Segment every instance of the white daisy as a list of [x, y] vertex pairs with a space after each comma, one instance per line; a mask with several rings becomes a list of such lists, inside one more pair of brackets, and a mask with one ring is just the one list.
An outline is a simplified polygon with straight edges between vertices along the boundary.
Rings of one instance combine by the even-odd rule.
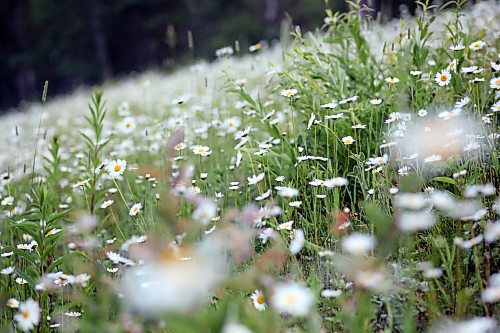
[[260, 290], [256, 290], [252, 293], [251, 298], [251, 299], [255, 308], [260, 311], [262, 311], [266, 310], [267, 306], [267, 305], [265, 302], [265, 300], [263, 292]]
[[445, 69], [435, 75], [435, 82], [438, 83], [439, 86], [446, 86], [450, 83], [451, 79], [451, 74], [448, 69]]
[[106, 169], [108, 173], [112, 179], [115, 179], [123, 175], [127, 167], [127, 162], [124, 160], [118, 159], [114, 161], [112, 161], [107, 163], [106, 168]]
[[26, 332], [32, 330], [39, 323], [40, 317], [40, 309], [38, 303], [31, 299], [30, 299], [25, 302], [21, 303], [19, 307], [19, 312], [13, 317], [17, 322], [18, 326], [22, 331]]
[[351, 136], [347, 136], [342, 138], [342, 142], [346, 145], [350, 145], [354, 143], [355, 141], [353, 137]]
[[271, 298], [271, 304], [274, 309], [280, 313], [297, 317], [304, 317], [308, 315], [314, 303], [314, 297], [311, 291], [307, 288], [296, 282], [290, 282], [286, 283], [281, 283], [274, 287], [273, 294]]
[[136, 203], [130, 208], [129, 215], [131, 216], [135, 216], [139, 213], [142, 208], [142, 204], [140, 203]]

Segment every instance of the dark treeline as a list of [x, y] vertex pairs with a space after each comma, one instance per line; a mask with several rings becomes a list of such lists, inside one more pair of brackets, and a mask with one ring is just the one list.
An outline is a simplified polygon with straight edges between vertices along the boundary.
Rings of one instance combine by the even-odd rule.
[[[192, 58], [212, 58], [215, 49], [232, 44], [237, 39], [243, 49], [263, 39], [267, 40], [279, 37], [281, 23], [287, 12], [293, 19], [294, 24], [300, 24], [305, 31], [321, 24], [326, 5], [324, 0], [1, 0], [0, 6], [0, 78], [2, 83], [0, 91], [0, 111], [16, 106], [22, 101], [39, 100], [44, 80], [50, 81], [50, 95], [68, 92], [81, 85], [98, 83], [109, 78], [153, 67], [168, 68], [176, 64], [181, 64]], [[398, 12], [399, 4], [413, 1], [364, 0], [378, 9], [384, 9], [392, 15]], [[328, 6], [335, 10], [343, 10], [347, 7], [342, 0], [330, 0]], [[192, 31], [194, 50], [188, 49], [188, 31]]]

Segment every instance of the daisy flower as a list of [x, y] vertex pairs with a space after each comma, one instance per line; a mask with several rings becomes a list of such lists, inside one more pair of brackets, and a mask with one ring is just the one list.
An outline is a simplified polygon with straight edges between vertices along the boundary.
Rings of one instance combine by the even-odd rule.
[[235, 117], [231, 117], [231, 118], [226, 119], [223, 124], [223, 128], [227, 130], [228, 133], [232, 133], [236, 132], [238, 128], [241, 124], [241, 120], [239, 118]]
[[369, 252], [372, 251], [375, 245], [375, 240], [371, 235], [358, 233], [354, 233], [342, 238], [341, 246], [343, 251], [355, 256], [365, 255]]
[[134, 118], [132, 117], [127, 117], [123, 119], [119, 126], [120, 131], [127, 134], [133, 132], [136, 127], [136, 122]]
[[9, 266], [11, 267], [7, 267], [1, 270], [0, 269], [0, 274], [5, 275], [9, 275], [13, 273], [15, 269], [15, 267], [13, 266]]
[[476, 51], [480, 50], [487, 44], [483, 41], [481, 39], [470, 44], [469, 47], [471, 50]]
[[450, 48], [450, 50], [455, 51], [459, 51], [465, 49], [465, 46], [461, 44], [454, 44], [456, 45], [451, 45]]
[[275, 287], [271, 299], [271, 304], [279, 313], [299, 317], [304, 317], [308, 315], [314, 303], [314, 297], [311, 291], [307, 288], [296, 282], [280, 283]]
[[495, 102], [493, 105], [492, 105], [490, 109], [494, 112], [500, 112], [500, 101]]
[[466, 67], [462, 67], [460, 71], [461, 73], [466, 74], [472, 73], [478, 69], [478, 66], [470, 66]]
[[421, 109], [417, 112], [418, 116], [423, 117], [424, 117], [428, 114], [427, 110], [423, 109]]
[[251, 299], [253, 302], [254, 307], [259, 311], [263, 311], [266, 310], [267, 306], [266, 302], [265, 304], [265, 299], [262, 291], [260, 290], [256, 290], [252, 293], [251, 298]]
[[8, 197], [3, 198], [1, 202], [1, 205], [4, 206], [12, 206], [14, 203], [14, 197], [10, 196], [6, 196]]
[[415, 71], [410, 71], [410, 75], [414, 76], [418, 76], [422, 74], [422, 71], [414, 70]]
[[394, 84], [399, 82], [400, 80], [398, 78], [394, 77], [387, 77], [386, 79], [385, 77], [385, 82], [386, 82], [390, 84]]
[[347, 185], [348, 181], [348, 180], [342, 177], [335, 177], [335, 178], [324, 180], [323, 185], [325, 187], [330, 188], [343, 186]]
[[127, 166], [127, 162], [124, 160], [119, 159], [110, 162], [106, 165], [106, 169], [108, 173], [112, 179], [115, 179], [121, 176], [122, 176], [125, 171]]
[[435, 82], [439, 84], [439, 86], [446, 86], [450, 83], [451, 79], [451, 73], [448, 71], [450, 70], [445, 69], [440, 72], [436, 73], [435, 78]]
[[301, 251], [305, 244], [305, 237], [304, 233], [302, 229], [296, 229], [294, 233], [294, 237], [290, 243], [289, 248], [290, 252], [294, 255]]
[[454, 60], [450, 62], [447, 68], [450, 71], [455, 71], [456, 73], [457, 67], [457, 61], [458, 63], [457, 59], [452, 59]]
[[136, 203], [130, 208], [129, 215], [131, 216], [135, 216], [139, 213], [142, 208], [142, 204], [140, 203]]
[[279, 187], [278, 191], [278, 195], [282, 197], [286, 197], [291, 198], [296, 196], [300, 193], [299, 192], [297, 189], [286, 187]]
[[332, 109], [336, 108], [339, 105], [335, 102], [329, 102], [331, 103], [323, 104], [320, 106], [321, 108]]
[[186, 148], [188, 146], [185, 143], [181, 142], [174, 146], [174, 148], [176, 151], [180, 151]]
[[247, 177], [248, 183], [250, 185], [254, 185], [263, 180], [265, 175], [265, 173], [262, 173], [258, 175], [254, 175], [251, 177]]
[[276, 228], [278, 230], [287, 230], [291, 232], [294, 221], [292, 221], [294, 220], [279, 224]]
[[8, 307], [13, 309], [15, 308], [19, 308], [20, 303], [17, 299], [13, 298], [11, 298], [6, 302], [6, 306], [8, 306]]
[[496, 90], [500, 89], [500, 77], [495, 77], [490, 80], [489, 86], [491, 89], [495, 89]]
[[114, 200], [107, 200], [103, 202], [100, 207], [101, 209], [105, 209], [112, 205], [114, 202]]
[[355, 141], [353, 137], [351, 136], [347, 136], [342, 138], [342, 142], [346, 145], [350, 145], [354, 143]]
[[455, 108], [459, 109], [464, 107], [465, 106], [470, 102], [470, 98], [467, 96], [464, 97], [455, 103]]
[[372, 105], [378, 105], [382, 103], [382, 99], [371, 99], [370, 102]]
[[24, 279], [20, 277], [19, 277], [15, 279], [15, 282], [20, 285], [22, 285], [27, 284], [27, 280]]
[[194, 211], [192, 215], [193, 220], [197, 221], [205, 225], [207, 225], [211, 220], [217, 216], [217, 205], [214, 203], [208, 200], [203, 200], [199, 205]]
[[195, 155], [205, 156], [209, 156], [212, 152], [210, 149], [210, 147], [201, 145], [196, 145], [191, 147], [192, 150]]
[[39, 323], [40, 317], [40, 309], [38, 303], [31, 299], [30, 299], [25, 302], [21, 303], [19, 307], [19, 312], [14, 317], [15, 321], [17, 322], [18, 326], [22, 331], [26, 332], [32, 330]]
[[298, 93], [298, 90], [293, 88], [289, 89], [285, 89], [280, 92], [280, 95], [284, 97], [290, 98], [294, 96]]
[[351, 128], [356, 129], [365, 129], [366, 127], [366, 125], [362, 124], [358, 124], [351, 126]]

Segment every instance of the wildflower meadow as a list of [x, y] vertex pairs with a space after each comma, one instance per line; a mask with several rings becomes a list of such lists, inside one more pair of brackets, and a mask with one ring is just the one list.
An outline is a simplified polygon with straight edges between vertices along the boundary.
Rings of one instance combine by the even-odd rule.
[[238, 43], [215, 50], [215, 62], [197, 62], [168, 74], [152, 71], [107, 83], [95, 89], [83, 89], [64, 97], [51, 98], [49, 81], [40, 102], [0, 117], [0, 332], [170, 332], [174, 333], [387, 332], [499, 333], [500, 267], [499, 131], [500, 91], [500, 6], [496, 0], [471, 4], [461, 0], [437, 5], [422, 0], [414, 16], [406, 15], [387, 22], [365, 15], [368, 9], [353, 1], [348, 12], [339, 13], [328, 10], [315, 31], [305, 32], [292, 24], [278, 42], [260, 42], [243, 51]]

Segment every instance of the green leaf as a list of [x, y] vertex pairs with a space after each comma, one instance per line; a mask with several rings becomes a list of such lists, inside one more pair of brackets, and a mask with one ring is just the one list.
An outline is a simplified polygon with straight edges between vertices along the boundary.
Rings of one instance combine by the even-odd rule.
[[49, 272], [50, 272], [55, 268], [58, 266], [63, 264], [71, 260], [72, 257], [77, 256], [85, 257], [86, 256], [82, 253], [78, 252], [71, 252], [62, 256], [56, 260], [48, 267], [46, 271]]
[[436, 177], [431, 180], [434, 181], [445, 183], [456, 185], [456, 181], [454, 179], [447, 177]]

